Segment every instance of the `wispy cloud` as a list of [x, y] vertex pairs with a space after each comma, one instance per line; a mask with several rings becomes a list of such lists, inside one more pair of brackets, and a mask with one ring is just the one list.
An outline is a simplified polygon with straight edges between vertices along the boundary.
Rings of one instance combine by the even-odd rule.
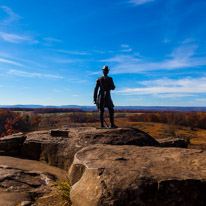
[[15, 61], [13, 61], [6, 59], [0, 58], [0, 62], [9, 64], [22, 67], [26, 67], [24, 65]]
[[156, 97], [161, 98], [169, 98], [173, 99], [180, 98], [184, 97], [195, 96], [194, 94], [183, 94], [179, 93], [181, 94], [155, 94]]
[[175, 48], [171, 54], [166, 56], [164, 60], [159, 62], [152, 61], [148, 61], [148, 60], [144, 58], [140, 58], [140, 56], [130, 55], [117, 55], [114, 57], [102, 60], [99, 60], [108, 64], [112, 64], [112, 68], [111, 73], [115, 74], [126, 73], [138, 73], [148, 71], [170, 70], [194, 67], [206, 65], [206, 57], [195, 57], [195, 50], [196, 50], [198, 46], [194, 44], [192, 45], [182, 45], [179, 47]]
[[124, 48], [119, 51], [124, 52], [131, 52], [132, 51], [132, 47], [131, 49], [130, 46], [126, 44], [122, 44], [121, 47]]
[[[16, 61], [24, 62], [23, 63], [29, 64], [30, 67], [31, 64], [39, 67], [43, 67], [44, 68], [48, 66], [44, 65], [37, 63], [37, 62], [26, 59], [19, 58], [14, 56], [14, 55], [8, 53], [2, 52], [0, 50], [0, 57], [4, 57], [2, 58], [4, 59], [0, 58], [0, 62], [8, 63], [14, 65], [23, 67], [27, 67], [26, 66]], [[7, 59], [4, 58], [6, 57]]]
[[141, 86], [134, 88], [128, 88], [117, 91], [117, 93], [121, 93], [127, 95], [144, 94], [148, 94], [155, 95], [162, 98], [173, 98], [189, 96], [193, 96], [197, 94], [206, 94], [206, 77], [199, 78], [195, 78], [187, 77], [189, 78], [177, 79], [178, 80], [173, 79], [163, 78], [164, 79], [159, 79], [152, 81], [146, 81], [138, 82]]
[[122, 44], [121, 47], [124, 48], [129, 48], [129, 45], [125, 44]]
[[0, 8], [4, 10], [7, 14], [8, 15], [6, 19], [4, 19], [1, 23], [5, 24], [6, 25], [10, 24], [12, 22], [17, 20], [21, 18], [19, 15], [12, 11], [12, 9], [6, 6], [0, 6]]
[[56, 58], [51, 58], [52, 61], [58, 63], [65, 64], [70, 63], [81, 62], [82, 60], [83, 59], [79, 59], [75, 58], [76, 59], [72, 58], [58, 58], [54, 57]]
[[61, 76], [49, 74], [36, 73], [32, 73], [19, 70], [9, 70], [7, 74], [13, 76], [27, 77], [32, 78], [36, 78], [34, 77], [41, 78], [49, 78], [62, 79], [63, 77]]
[[45, 42], [43, 42], [45, 46], [53, 46], [54, 43], [61, 43], [62, 41], [58, 39], [50, 37], [45, 37], [47, 38], [43, 38], [43, 41]]
[[46, 41], [49, 42], [63, 42], [61, 40], [54, 38], [48, 37], [43, 39]]
[[121, 50], [123, 52], [131, 52], [133, 50], [130, 48]]
[[194, 100], [201, 102], [206, 102], [206, 98], [198, 98]]
[[31, 37], [23, 35], [14, 34], [2, 32], [0, 32], [0, 38], [4, 40], [5, 41], [12, 43], [20, 43], [26, 41], [32, 43], [38, 43], [38, 41], [32, 39]]
[[58, 89], [53, 89], [54, 92], [59, 93], [62, 91]]
[[146, 3], [156, 1], [154, 0], [129, 0], [129, 3], [131, 3], [136, 6], [141, 5]]
[[88, 83], [88, 80], [77, 78], [70, 78], [66, 80], [70, 81], [68, 82], [79, 83], [77, 84], [82, 83]]
[[58, 49], [54, 51], [56, 51], [62, 53], [76, 55], [88, 55], [91, 53], [79, 51], [75, 51], [65, 50]]

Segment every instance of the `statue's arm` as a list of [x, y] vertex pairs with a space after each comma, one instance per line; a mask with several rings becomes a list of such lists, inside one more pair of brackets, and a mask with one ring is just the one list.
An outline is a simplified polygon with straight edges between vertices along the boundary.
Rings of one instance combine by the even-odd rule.
[[113, 90], [115, 89], [115, 87], [112, 77], [110, 80], [110, 89]]
[[96, 84], [94, 90], [94, 97], [93, 95], [94, 99], [94, 102], [96, 102], [98, 90], [100, 86], [99, 79], [97, 79]]

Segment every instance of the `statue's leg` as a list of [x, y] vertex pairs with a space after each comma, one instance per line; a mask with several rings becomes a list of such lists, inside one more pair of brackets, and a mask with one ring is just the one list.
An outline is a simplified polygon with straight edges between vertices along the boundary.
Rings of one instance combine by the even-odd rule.
[[104, 107], [101, 107], [100, 110], [100, 117], [101, 127], [104, 127]]
[[110, 120], [111, 126], [112, 128], [116, 128], [117, 127], [114, 123], [114, 111], [113, 107], [109, 107], [111, 108], [108, 108], [110, 115]]

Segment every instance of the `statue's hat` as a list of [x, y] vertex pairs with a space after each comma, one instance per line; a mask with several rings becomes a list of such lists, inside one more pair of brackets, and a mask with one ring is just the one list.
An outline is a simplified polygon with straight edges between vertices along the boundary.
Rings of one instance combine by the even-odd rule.
[[108, 66], [103, 66], [102, 70], [106, 70], [109, 71], [109, 70]]

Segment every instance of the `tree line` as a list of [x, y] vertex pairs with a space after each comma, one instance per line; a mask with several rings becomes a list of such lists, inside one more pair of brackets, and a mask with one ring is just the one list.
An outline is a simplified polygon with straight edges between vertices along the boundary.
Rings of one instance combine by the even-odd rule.
[[192, 129], [197, 128], [206, 129], [206, 113], [204, 112], [151, 112], [153, 113], [148, 113], [136, 114], [128, 115], [128, 121], [135, 122], [155, 122], [171, 124], [175, 125], [186, 126], [190, 127]]

